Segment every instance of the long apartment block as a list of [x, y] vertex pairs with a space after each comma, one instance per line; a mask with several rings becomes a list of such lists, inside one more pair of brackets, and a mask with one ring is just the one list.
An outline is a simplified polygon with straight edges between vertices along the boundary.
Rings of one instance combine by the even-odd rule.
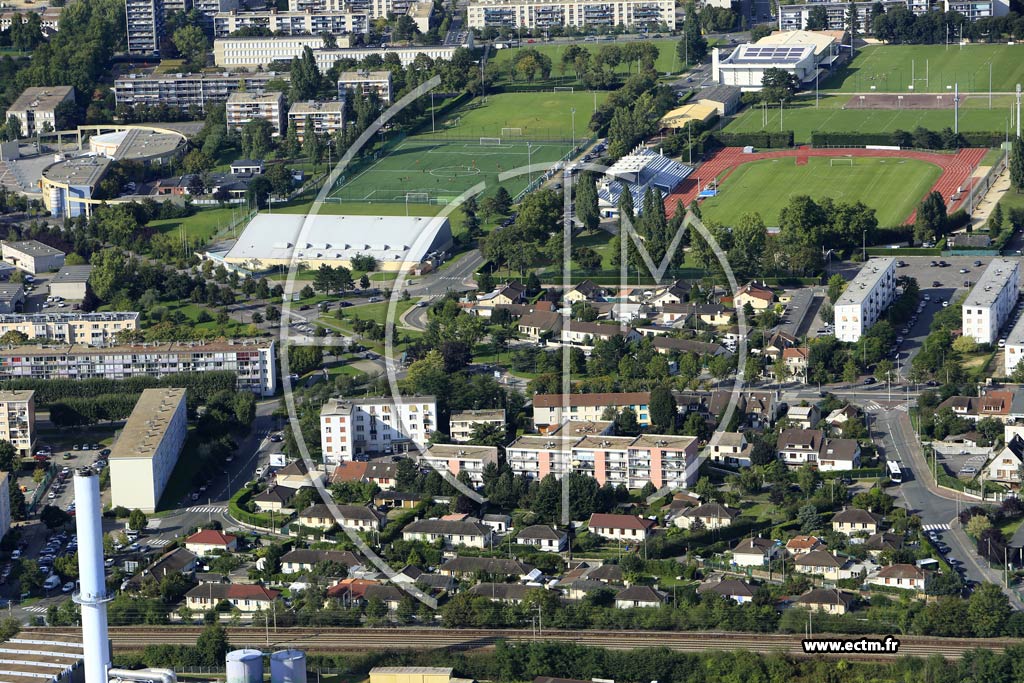
[[345, 59], [360, 61], [375, 55], [382, 58], [388, 55], [396, 55], [403, 66], [411, 65], [420, 54], [435, 60], [440, 59], [451, 60], [458, 46], [417, 46], [380, 48], [371, 47], [324, 49], [322, 36], [271, 36], [267, 37], [243, 37], [219, 38], [214, 41], [214, 62], [219, 67], [234, 69], [254, 69], [265, 68], [275, 61], [292, 59], [301, 56], [306, 46], [313, 50], [314, 58], [322, 73], [332, 68], [337, 61]]
[[410, 8], [415, 4], [416, 0], [289, 0], [288, 11], [293, 12], [299, 12], [310, 11], [315, 13], [324, 12], [343, 12], [348, 11], [365, 13], [372, 19], [394, 15], [407, 14]]
[[438, 429], [436, 399], [432, 396], [405, 396], [396, 401], [393, 397], [347, 398], [330, 400], [322, 407], [320, 415], [321, 449], [326, 464], [333, 465], [352, 460], [358, 455], [376, 453], [391, 454], [423, 449], [431, 434]]
[[116, 78], [114, 86], [115, 98], [118, 105], [134, 106], [143, 105], [164, 105], [184, 109], [196, 107], [203, 111], [208, 105], [225, 103], [231, 93], [241, 90], [248, 91], [263, 90], [272, 81], [290, 81], [290, 74], [271, 72], [245, 73], [224, 72], [215, 74], [130, 74]]
[[650, 426], [649, 411], [650, 392], [622, 392], [616, 393], [565, 394], [536, 394], [532, 400], [534, 425], [539, 430], [554, 425], [561, 425], [565, 420], [588, 421], [602, 420], [606, 409], [613, 408], [619, 412], [628, 407], [635, 413], [640, 427]]
[[237, 387], [264, 396], [273, 395], [277, 391], [276, 343], [268, 339], [251, 339], [223, 342], [191, 342], [115, 345], [99, 348], [75, 344], [54, 346], [32, 345], [0, 349], [0, 380], [27, 378], [43, 380], [104, 378], [114, 380], [146, 376], [160, 378], [186, 372], [232, 371], [237, 374]]
[[836, 338], [842, 341], [855, 342], [878, 320], [896, 298], [896, 273], [895, 258], [877, 258], [867, 261], [836, 302], [834, 307]]
[[214, 18], [214, 37], [224, 38], [243, 28], [251, 27], [268, 29], [278, 35], [319, 35], [328, 34], [337, 36], [353, 33], [367, 33], [369, 24], [367, 13], [362, 11], [315, 11], [311, 10], [282, 12], [272, 10], [257, 12], [219, 12]]
[[8, 314], [0, 315], [0, 336], [10, 332], [20, 332], [30, 339], [43, 339], [61, 343], [100, 346], [116, 343], [117, 335], [124, 331], [138, 329], [139, 312], [69, 312], [63, 313]]
[[622, 485], [630, 489], [643, 488], [648, 482], [657, 487], [690, 488], [697, 482], [700, 462], [697, 438], [688, 436], [645, 434], [635, 437], [624, 437], [574, 430], [571, 422], [551, 435], [523, 435], [506, 448], [507, 462], [513, 473], [533, 479], [542, 479], [550, 474], [560, 478], [571, 472], [578, 472], [592, 477], [600, 484]]
[[1017, 302], [1020, 290], [1020, 264], [1018, 259], [995, 258], [987, 267], [962, 304], [962, 324], [963, 334], [972, 337], [977, 343], [990, 344], [997, 342], [1000, 329], [1005, 324]]
[[654, 26], [663, 25], [674, 31], [676, 25], [676, 10], [674, 0], [621, 0], [614, 2], [602, 2], [591, 0], [475, 0], [467, 6], [468, 27], [473, 28], [519, 28], [540, 29], [559, 26], [588, 27], [603, 26]]

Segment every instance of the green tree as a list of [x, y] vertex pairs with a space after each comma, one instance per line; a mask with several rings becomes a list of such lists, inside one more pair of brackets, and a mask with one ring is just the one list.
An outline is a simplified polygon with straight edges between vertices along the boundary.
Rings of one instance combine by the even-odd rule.
[[20, 459], [14, 446], [8, 440], [0, 440], [0, 471], [13, 473], [20, 469]]
[[1020, 194], [1024, 189], [1024, 141], [1021, 137], [1016, 137], [1012, 145], [1009, 163], [1010, 177], [1013, 188]]
[[297, 124], [295, 118], [289, 121], [285, 139], [282, 146], [282, 152], [285, 157], [289, 159], [294, 159], [298, 157], [302, 150], [297, 131]]
[[975, 538], [981, 537], [982, 533], [993, 527], [992, 524], [986, 515], [979, 514], [971, 517], [966, 526], [966, 529], [969, 534]]
[[241, 132], [241, 143], [242, 153], [246, 158], [258, 160], [264, 159], [272, 148], [273, 142], [272, 138], [274, 131], [271, 123], [264, 118], [255, 118], [243, 124]]
[[173, 32], [172, 41], [177, 50], [190, 65], [197, 67], [203, 67], [209, 48], [208, 41], [202, 29], [196, 25], [186, 25]]
[[131, 511], [128, 518], [128, 525], [130, 529], [141, 532], [146, 526], [148, 520], [146, 515], [140, 509], [136, 508]]
[[317, 65], [311, 48], [306, 45], [301, 56], [293, 59], [290, 71], [291, 80], [290, 101], [295, 102], [315, 99], [321, 87], [322, 81], [322, 76]]
[[590, 173], [583, 173], [577, 182], [575, 204], [576, 216], [586, 231], [595, 232], [600, 224], [600, 214], [598, 204], [598, 196], [594, 176]]
[[967, 612], [968, 619], [975, 636], [987, 638], [1003, 635], [1005, 626], [1011, 614], [1011, 608], [1007, 597], [997, 585], [986, 583], [978, 587], [969, 598]]
[[828, 281], [828, 297], [830, 302], [834, 304], [845, 290], [848, 283], [845, 277], [839, 274], [835, 274], [830, 277]]
[[658, 386], [652, 390], [649, 408], [650, 420], [654, 431], [667, 434], [675, 433], [675, 426], [678, 413], [675, 399], [670, 389], [664, 386]]
[[197, 655], [204, 666], [220, 666], [231, 647], [228, 638], [226, 629], [217, 622], [206, 626], [197, 638], [195, 649]]
[[914, 227], [914, 237], [916, 241], [921, 242], [936, 240], [942, 236], [945, 232], [947, 222], [946, 207], [941, 194], [937, 191], [931, 191], [922, 201], [917, 210]]
[[828, 14], [825, 6], [812, 6], [810, 11], [804, 29], [810, 31], [818, 31], [828, 29]]
[[762, 78], [762, 89], [761, 94], [763, 102], [774, 103], [792, 99], [800, 86], [798, 78], [792, 73], [786, 70], [772, 67], [764, 70]]

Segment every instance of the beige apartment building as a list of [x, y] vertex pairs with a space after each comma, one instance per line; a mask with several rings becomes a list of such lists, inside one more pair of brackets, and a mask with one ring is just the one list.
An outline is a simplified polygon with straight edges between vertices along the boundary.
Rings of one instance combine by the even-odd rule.
[[342, 130], [344, 125], [344, 118], [345, 100], [321, 102], [314, 101], [304, 102], [297, 102], [291, 105], [287, 115], [289, 129], [294, 122], [299, 141], [304, 142], [308, 124], [316, 135], [331, 134]]
[[161, 388], [144, 390], [116, 441], [109, 457], [111, 489], [111, 505], [133, 509], [137, 508], [148, 513], [155, 511], [183, 447], [187, 431], [185, 388]]
[[251, 92], [246, 91], [233, 93], [228, 96], [226, 106], [226, 125], [229, 132], [240, 131], [245, 124], [253, 120], [260, 119], [267, 120], [271, 125], [275, 136], [281, 136], [285, 131], [285, 120], [284, 95], [280, 92]]
[[116, 343], [116, 337], [121, 331], [138, 329], [139, 312], [118, 312], [88, 313], [72, 311], [64, 313], [0, 314], [0, 336], [9, 332], [19, 332], [26, 335], [29, 339], [44, 339], [73, 344], [83, 344], [91, 346], [105, 346]]
[[0, 440], [5, 440], [11, 443], [21, 456], [31, 455], [35, 434], [34, 430], [35, 414], [34, 391], [0, 391]]

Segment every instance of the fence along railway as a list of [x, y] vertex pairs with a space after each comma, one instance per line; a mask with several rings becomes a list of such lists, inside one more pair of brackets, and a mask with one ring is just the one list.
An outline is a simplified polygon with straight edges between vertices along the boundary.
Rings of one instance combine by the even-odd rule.
[[[501, 640], [512, 642], [557, 641], [610, 649], [630, 649], [664, 647], [674, 651], [697, 652], [712, 650], [736, 650], [804, 656], [801, 634], [766, 634], [738, 632], [584, 631], [544, 630], [541, 634], [530, 630], [433, 629], [429, 628], [292, 628], [230, 627], [228, 633], [232, 647], [276, 648], [299, 648], [314, 653], [349, 651], [446, 648], [463, 650], [488, 649]], [[947, 638], [896, 635], [900, 642], [898, 654], [873, 654], [813, 655], [861, 659], [891, 660], [895, 656], [927, 656], [937, 654], [950, 659], [958, 659], [972, 649], [1002, 651], [1021, 642], [1010, 638], [989, 639]], [[166, 626], [162, 627], [110, 627], [110, 637], [115, 651], [136, 651], [155, 644], [194, 645], [203, 627]], [[80, 637], [80, 629], [63, 627], [23, 628], [22, 635], [62, 634]], [[814, 639], [849, 637], [815, 633]]]

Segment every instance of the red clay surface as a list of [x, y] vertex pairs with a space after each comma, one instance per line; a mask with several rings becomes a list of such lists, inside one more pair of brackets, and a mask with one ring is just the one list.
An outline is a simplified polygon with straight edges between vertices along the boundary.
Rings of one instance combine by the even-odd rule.
[[[950, 213], [961, 207], [966, 200], [967, 192], [976, 180], [971, 177], [987, 150], [983, 148], [962, 149], [953, 154], [945, 154], [907, 150], [888, 150], [853, 148], [825, 148], [813, 149], [808, 147], [744, 154], [741, 147], [728, 147], [720, 150], [704, 162], [665, 199], [666, 213], [671, 217], [674, 213], [677, 202], [681, 201], [685, 208], [698, 194], [698, 181], [702, 187], [717, 176], [721, 184], [736, 167], [743, 164], [766, 159], [797, 157], [797, 164], [809, 157], [837, 157], [852, 156], [877, 158], [882, 157], [907, 158], [933, 163], [942, 169], [942, 173], [932, 189], [939, 192], [947, 200], [947, 209]], [[961, 185], [964, 189], [962, 198], [954, 202], [949, 199]], [[916, 212], [912, 212], [904, 223], [913, 223]]]

